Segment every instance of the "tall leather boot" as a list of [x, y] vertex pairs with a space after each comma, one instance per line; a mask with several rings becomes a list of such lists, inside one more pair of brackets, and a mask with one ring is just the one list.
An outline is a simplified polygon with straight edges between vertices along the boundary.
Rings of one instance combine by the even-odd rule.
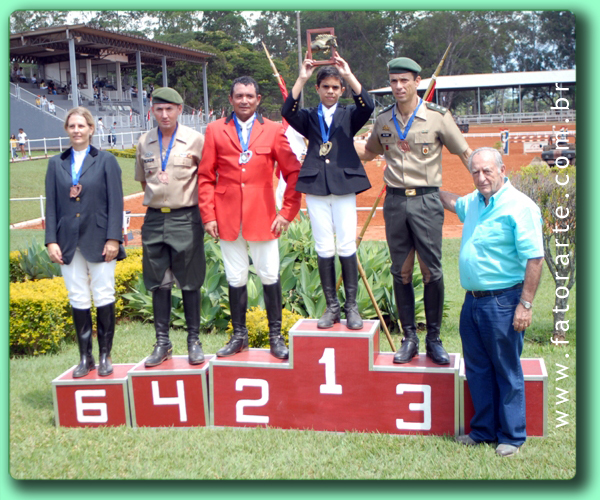
[[80, 309], [72, 308], [74, 325], [75, 325], [76, 332], [80, 355], [80, 362], [73, 372], [73, 378], [78, 378], [86, 376], [90, 371], [95, 369], [95, 361], [92, 355], [92, 321], [90, 309]]
[[331, 257], [325, 258], [318, 256], [318, 266], [321, 283], [327, 306], [324, 313], [317, 323], [317, 327], [321, 329], [331, 328], [335, 324], [340, 322], [340, 304], [338, 300], [336, 288], [335, 263], [335, 257]]
[[151, 367], [159, 365], [166, 360], [171, 358], [173, 349], [169, 337], [169, 331], [171, 311], [171, 288], [159, 288], [152, 292], [154, 322], [157, 342], [154, 345], [154, 349], [150, 356], [145, 360], [145, 367]]
[[401, 364], [410, 362], [414, 356], [418, 355], [419, 349], [419, 340], [416, 332], [415, 307], [414, 289], [412, 283], [403, 284], [401, 280], [394, 278], [393, 283], [397, 309], [404, 336], [400, 347], [394, 356], [393, 362]]
[[97, 332], [100, 357], [98, 371], [98, 376], [105, 376], [110, 375], [113, 371], [111, 356], [111, 352], [115, 329], [115, 302], [97, 308]]
[[229, 286], [229, 296], [231, 317], [234, 332], [227, 344], [216, 353], [217, 357], [224, 357], [231, 356], [239, 352], [248, 351], [248, 331], [246, 327], [247, 293], [247, 285], [236, 287]]
[[200, 301], [201, 295], [200, 290], [190, 291], [182, 290], [182, 295], [184, 311], [188, 334], [187, 338], [188, 350], [188, 360], [191, 365], [196, 365], [204, 362], [204, 354], [202, 349], [202, 345], [199, 340], [200, 314]]
[[356, 302], [356, 298], [358, 289], [358, 265], [356, 253], [346, 257], [339, 257], [342, 269], [342, 274], [345, 292], [345, 302], [344, 307], [346, 315], [346, 326], [350, 329], [362, 329], [363, 323], [358, 310], [358, 306]]
[[448, 353], [444, 348], [440, 336], [440, 332], [443, 314], [444, 292], [444, 286], [443, 277], [438, 280], [424, 285], [424, 306], [427, 326], [426, 345], [426, 355], [431, 358], [434, 363], [442, 365], [449, 364], [450, 360]]
[[263, 284], [264, 298], [268, 321], [269, 330], [270, 352], [273, 356], [279, 359], [288, 359], [289, 352], [285, 344], [285, 340], [281, 334], [282, 314], [282, 292], [279, 278], [276, 283], [268, 285]]

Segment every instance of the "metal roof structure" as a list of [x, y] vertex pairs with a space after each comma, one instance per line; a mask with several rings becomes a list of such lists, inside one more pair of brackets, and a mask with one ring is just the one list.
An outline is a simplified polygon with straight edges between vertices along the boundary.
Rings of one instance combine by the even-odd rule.
[[78, 58], [104, 59], [114, 55], [126, 55], [128, 60], [124, 65], [136, 67], [136, 52], [141, 53], [146, 64], [152, 64], [161, 65], [164, 56], [169, 66], [178, 61], [204, 63], [215, 54], [188, 48], [169, 43], [156, 41], [139, 36], [119, 33], [102, 29], [92, 28], [82, 24], [39, 29], [10, 35], [10, 59], [25, 63], [46, 64], [69, 61], [69, 40], [73, 38]]
[[[500, 73], [439, 76], [436, 80], [436, 91], [459, 91], [483, 89], [494, 89], [516, 87], [530, 87], [559, 84], [572, 85], [576, 82], [576, 69], [561, 70]], [[385, 88], [375, 89], [368, 92], [377, 95], [384, 95], [391, 94], [391, 87], [383, 87]], [[429, 85], [431, 78], [425, 78], [419, 84], [418, 91], [425, 91]]]

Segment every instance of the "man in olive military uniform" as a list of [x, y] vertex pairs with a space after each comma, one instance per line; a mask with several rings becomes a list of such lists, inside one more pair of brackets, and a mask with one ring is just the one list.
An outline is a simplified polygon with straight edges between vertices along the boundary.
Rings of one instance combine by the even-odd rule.
[[153, 92], [152, 112], [159, 126], [141, 136], [137, 147], [135, 179], [141, 182], [145, 194], [143, 204], [148, 207], [142, 228], [143, 264], [143, 275], [146, 288], [152, 292], [154, 320], [157, 341], [151, 354], [145, 361], [146, 367], [155, 366], [172, 357], [172, 345], [169, 338], [169, 329], [171, 310], [171, 288], [175, 280], [181, 289], [188, 334], [187, 340], [190, 365], [204, 363], [204, 356], [199, 338], [200, 314], [200, 289], [205, 277], [204, 232], [198, 205], [198, 181], [197, 172], [204, 143], [203, 135], [190, 128], [178, 123], [177, 118], [181, 114], [183, 101], [179, 93], [172, 88], [164, 87]]
[[391, 270], [394, 280], [394, 290], [398, 312], [404, 335], [401, 346], [394, 358], [394, 363], [407, 363], [418, 354], [419, 340], [416, 333], [415, 302], [412, 281], [415, 250], [419, 261], [424, 283], [424, 304], [427, 326], [426, 353], [436, 364], [449, 364], [449, 357], [439, 337], [443, 311], [444, 287], [441, 260], [442, 230], [444, 210], [438, 194], [442, 179], [441, 153], [444, 145], [452, 153], [459, 156], [466, 167], [471, 151], [448, 110], [436, 104], [424, 102], [417, 94], [421, 68], [412, 58], [400, 57], [388, 62], [388, 70], [391, 87], [396, 103], [383, 111], [378, 117], [364, 149], [358, 151], [361, 159], [368, 161], [383, 153], [387, 163], [384, 176], [387, 187], [384, 209], [386, 236], [392, 260]]

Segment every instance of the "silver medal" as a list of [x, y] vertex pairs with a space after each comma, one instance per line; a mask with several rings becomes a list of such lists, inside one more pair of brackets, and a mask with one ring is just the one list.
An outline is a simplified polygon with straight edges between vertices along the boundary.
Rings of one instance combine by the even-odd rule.
[[246, 151], [245, 151], [240, 154], [239, 163], [240, 164], [245, 164], [249, 162], [252, 156], [252, 151], [248, 150]]

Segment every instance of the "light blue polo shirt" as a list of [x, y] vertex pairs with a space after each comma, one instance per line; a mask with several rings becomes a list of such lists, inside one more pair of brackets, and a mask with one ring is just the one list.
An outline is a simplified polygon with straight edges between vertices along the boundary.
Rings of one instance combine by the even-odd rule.
[[502, 188], [490, 198], [489, 204], [485, 206], [485, 199], [477, 190], [456, 200], [456, 212], [459, 218], [464, 224], [459, 259], [460, 282], [463, 288], [470, 291], [497, 290], [511, 287], [524, 280], [527, 260], [544, 256], [542, 232], [542, 222], [540, 209], [530, 198], [512, 186], [506, 176]]

